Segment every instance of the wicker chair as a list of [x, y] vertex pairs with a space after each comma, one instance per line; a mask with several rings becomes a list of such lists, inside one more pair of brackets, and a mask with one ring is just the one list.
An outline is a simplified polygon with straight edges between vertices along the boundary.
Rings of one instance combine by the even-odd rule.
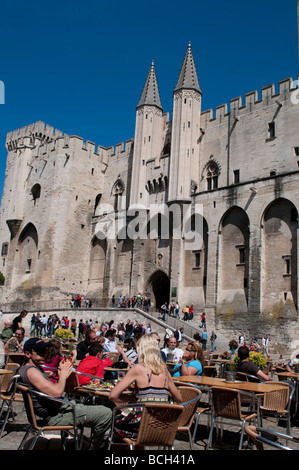
[[298, 443], [299, 439], [283, 433], [276, 431], [271, 430], [264, 428], [252, 426], [246, 426], [245, 431], [246, 435], [252, 440], [256, 450], [265, 450], [264, 445], [267, 445], [267, 450], [268, 447], [282, 450], [296, 450], [291, 448], [286, 445], [281, 444], [281, 443], [277, 441], [282, 439], [286, 441], [286, 442], [291, 441]]
[[291, 435], [291, 414], [290, 410], [293, 396], [295, 388], [292, 383], [288, 382], [272, 382], [274, 381], [268, 383], [270, 384], [277, 383], [285, 388], [276, 391], [270, 390], [264, 394], [263, 404], [259, 407], [260, 421], [261, 427], [263, 418], [267, 416], [270, 417], [274, 417], [280, 420], [285, 420], [287, 423], [287, 434]]
[[242, 372], [238, 372], [237, 370], [236, 375], [236, 379], [239, 380], [243, 381], [254, 382], [258, 383], [263, 382], [263, 380], [257, 376], [250, 374]]
[[[76, 424], [76, 416], [74, 404], [62, 398], [55, 398], [40, 392], [32, 390], [22, 384], [18, 384], [18, 389], [22, 392], [27, 418], [29, 422], [29, 426], [19, 446], [18, 450], [23, 449], [25, 443], [30, 433], [36, 435], [30, 444], [30, 445], [28, 450], [32, 450], [41, 434], [50, 431], [61, 431], [63, 436], [62, 441], [62, 445], [64, 445], [67, 435], [70, 434], [75, 438], [75, 449], [78, 450], [81, 445], [81, 437], [83, 437], [83, 428], [81, 425], [81, 435], [79, 434], [79, 430]], [[43, 419], [38, 419], [35, 412], [32, 399], [32, 395], [38, 396], [51, 401], [69, 405], [71, 407], [73, 415], [73, 425], [61, 425], [51, 426], [46, 424]]]
[[22, 395], [16, 392], [17, 381], [19, 377], [17, 373], [20, 367], [20, 365], [16, 363], [9, 363], [5, 365], [5, 369], [12, 372], [6, 374], [2, 376], [1, 384], [0, 397], [2, 400], [0, 411], [0, 419], [1, 419], [6, 406], [6, 412], [4, 420], [2, 424], [0, 434], [0, 438], [2, 438], [8, 420], [10, 415], [11, 415], [14, 422], [15, 420], [13, 409], [13, 402], [22, 402], [23, 400]]
[[65, 390], [65, 394], [67, 399], [74, 399], [80, 402], [82, 401], [82, 395], [79, 390], [80, 386], [79, 380], [78, 378], [78, 374], [76, 371], [72, 371], [68, 378], [66, 379]]
[[242, 449], [245, 427], [246, 423], [254, 419], [258, 416], [255, 412], [247, 411], [242, 410], [241, 401], [241, 396], [251, 397], [250, 393], [231, 388], [213, 387], [211, 388], [212, 398], [212, 417], [210, 431], [206, 449], [210, 449], [212, 442], [214, 428], [216, 424], [233, 424], [235, 427], [237, 424], [241, 427], [241, 431], [239, 443], [239, 450]]
[[[197, 406], [197, 407], [194, 419], [195, 421], [195, 425], [193, 430], [192, 443], [194, 443], [200, 418], [203, 413], [211, 415], [211, 408], [210, 387], [201, 385], [200, 387], [196, 387], [196, 385], [192, 383], [184, 382], [183, 386], [188, 387], [197, 388], [201, 393], [200, 401], [198, 401]], [[182, 386], [182, 382], [174, 380], [174, 384], [178, 387], [180, 388]], [[207, 423], [207, 429], [209, 429], [210, 425], [210, 415]], [[207, 396], [206, 398], [207, 399], [202, 401], [202, 396], [203, 394]]]
[[106, 353], [108, 358], [110, 359], [112, 363], [114, 363], [119, 360], [118, 359], [120, 355], [118, 352], [110, 352]]
[[[174, 443], [181, 415], [184, 409], [182, 405], [163, 403], [154, 403], [144, 403], [128, 404], [123, 406], [115, 407], [113, 411], [112, 428], [109, 445], [109, 449], [114, 445], [119, 446], [124, 445], [129, 446], [130, 450], [139, 450], [145, 447], [161, 447], [170, 449], [174, 449]], [[118, 412], [125, 408], [132, 410], [136, 408], [143, 408], [137, 439], [135, 440], [124, 438], [121, 442], [117, 441], [113, 441], [113, 434], [115, 418]]]
[[181, 391], [183, 401], [182, 405], [184, 409], [181, 415], [178, 427], [178, 432], [187, 432], [189, 439], [190, 449], [193, 449], [195, 434], [191, 435], [191, 428], [195, 420], [198, 421], [200, 413], [199, 410], [198, 403], [202, 394], [198, 388], [187, 386], [180, 386], [177, 388]]

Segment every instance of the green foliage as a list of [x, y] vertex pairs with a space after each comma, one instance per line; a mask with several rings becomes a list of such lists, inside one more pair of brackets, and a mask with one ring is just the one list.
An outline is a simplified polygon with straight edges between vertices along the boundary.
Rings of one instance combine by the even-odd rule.
[[0, 274], [0, 286], [5, 284], [5, 277], [1, 271]]
[[[263, 369], [267, 366], [267, 363], [265, 359], [262, 355], [262, 353], [259, 353], [251, 351], [249, 353], [249, 361], [250, 361], [256, 364], [258, 368], [262, 370]], [[236, 356], [234, 360], [236, 364], [237, 366], [240, 360], [238, 356]]]
[[235, 372], [237, 369], [237, 363], [235, 361], [232, 363], [228, 363], [226, 367], [227, 367], [227, 370], [231, 372]]
[[55, 330], [54, 336], [60, 338], [64, 340], [71, 340], [74, 336], [73, 332], [71, 330], [60, 328], [59, 328]]

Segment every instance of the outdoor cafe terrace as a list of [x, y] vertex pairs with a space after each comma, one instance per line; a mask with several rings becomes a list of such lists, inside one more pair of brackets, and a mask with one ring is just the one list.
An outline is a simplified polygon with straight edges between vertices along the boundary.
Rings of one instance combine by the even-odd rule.
[[[153, 425], [150, 416], [145, 417], [149, 410], [144, 410], [144, 421], [148, 419], [142, 432], [149, 434], [141, 437], [141, 448], [145, 445], [145, 450], [157, 449], [163, 446], [174, 451], [227, 450], [253, 450], [299, 449], [298, 404], [298, 369], [289, 372], [277, 366], [277, 361], [267, 360], [267, 372], [271, 377], [271, 381], [265, 381], [243, 374], [232, 377], [228, 377], [229, 366], [233, 361], [221, 358], [219, 354], [206, 351], [203, 372], [200, 376], [182, 376], [174, 378], [175, 384], [182, 391], [183, 403], [176, 418], [166, 420], [175, 404], [171, 405], [165, 416], [161, 414], [155, 417], [155, 439], [149, 431]], [[7, 352], [0, 370], [1, 378], [1, 397], [3, 408], [0, 420], [0, 450], [29, 449], [34, 441], [31, 433], [23, 440], [30, 422], [36, 430], [41, 430], [40, 425], [34, 422], [35, 417], [27, 402], [26, 393], [18, 388], [18, 368], [24, 363], [25, 355], [12, 352]], [[64, 399], [88, 403], [100, 403], [112, 407], [108, 397], [111, 389], [126, 374], [127, 369], [112, 366], [104, 370], [109, 375], [93, 386], [80, 386], [78, 378], [80, 373], [75, 371], [79, 361], [74, 363], [74, 369], [66, 383]], [[60, 430], [53, 429], [40, 434], [34, 445], [35, 450], [60, 450], [62, 445]], [[84, 429], [84, 438], [76, 443], [74, 437], [68, 437], [65, 442], [66, 451], [74, 448], [88, 451], [90, 442], [90, 430]], [[113, 442], [113, 431], [106, 435], [108, 450], [119, 449]], [[76, 342], [63, 343], [63, 353], [68, 354]], [[134, 399], [132, 391], [127, 390], [124, 403], [133, 403]], [[173, 362], [168, 362], [167, 366], [170, 371], [174, 366]], [[113, 363], [118, 358], [109, 353]], [[163, 442], [167, 434], [170, 440]]]

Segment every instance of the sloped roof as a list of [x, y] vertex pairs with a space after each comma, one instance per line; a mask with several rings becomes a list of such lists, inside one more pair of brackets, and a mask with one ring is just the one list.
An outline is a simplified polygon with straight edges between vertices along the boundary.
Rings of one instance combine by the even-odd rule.
[[151, 105], [156, 106], [162, 110], [162, 106], [160, 98], [159, 93], [156, 75], [153, 60], [147, 77], [141, 97], [139, 102], [137, 106], [138, 107], [145, 105]]
[[174, 91], [181, 89], [193, 89], [197, 91], [201, 92], [200, 86], [198, 80], [195, 64], [191, 48], [191, 44], [190, 41], [187, 50], [182, 66], [177, 84]]

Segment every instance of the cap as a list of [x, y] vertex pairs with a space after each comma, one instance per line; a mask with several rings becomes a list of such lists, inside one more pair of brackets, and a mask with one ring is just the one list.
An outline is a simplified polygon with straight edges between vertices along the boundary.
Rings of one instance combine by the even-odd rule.
[[31, 338], [26, 341], [23, 348], [24, 352], [30, 352], [33, 350], [37, 353], [41, 353], [45, 352], [45, 351], [48, 346], [48, 344], [42, 340], [36, 337], [37, 338]]

